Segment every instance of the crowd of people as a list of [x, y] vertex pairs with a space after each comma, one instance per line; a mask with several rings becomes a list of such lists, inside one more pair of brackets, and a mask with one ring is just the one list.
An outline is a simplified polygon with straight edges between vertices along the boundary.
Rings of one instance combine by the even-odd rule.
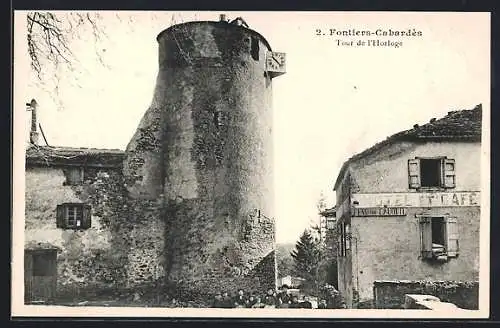
[[[287, 285], [283, 285], [280, 292], [276, 292], [273, 288], [268, 289], [264, 295], [259, 295], [254, 293], [248, 294], [242, 289], [239, 289], [236, 295], [232, 296], [227, 292], [222, 292], [215, 295], [213, 302], [212, 307], [217, 308], [301, 308], [310, 309], [314, 308], [312, 304], [305, 295], [300, 298], [296, 295], [289, 294], [289, 289]], [[321, 300], [318, 304], [318, 309], [326, 308], [326, 300]]]

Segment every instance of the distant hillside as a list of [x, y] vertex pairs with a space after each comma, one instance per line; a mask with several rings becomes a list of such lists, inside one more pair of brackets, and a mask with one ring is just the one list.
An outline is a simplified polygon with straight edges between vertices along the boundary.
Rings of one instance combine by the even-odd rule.
[[280, 277], [288, 275], [292, 275], [293, 267], [293, 259], [290, 254], [295, 248], [295, 243], [284, 243], [282, 244], [277, 244], [276, 252], [276, 256], [278, 269], [278, 276]]
[[277, 249], [277, 253], [290, 255], [289, 254], [295, 247], [295, 243], [279, 243], [276, 245]]

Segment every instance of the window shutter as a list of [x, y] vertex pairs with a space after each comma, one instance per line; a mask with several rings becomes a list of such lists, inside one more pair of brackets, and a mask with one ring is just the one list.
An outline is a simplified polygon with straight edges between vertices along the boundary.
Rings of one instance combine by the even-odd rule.
[[70, 185], [79, 185], [83, 183], [83, 168], [77, 167], [70, 170]]
[[454, 257], [458, 256], [459, 252], [459, 236], [457, 218], [455, 217], [448, 217], [446, 222], [447, 244], [447, 253], [448, 257]]
[[340, 258], [342, 255], [342, 250], [341, 239], [341, 235], [339, 234], [337, 238], [337, 244], [338, 242], [337, 249], [337, 254]]
[[65, 228], [65, 207], [62, 205], [57, 205], [56, 214], [56, 227], [59, 228]]
[[83, 211], [81, 228], [83, 229], [87, 229], [91, 227], [91, 206], [89, 205], [83, 205]]
[[421, 185], [420, 180], [420, 160], [418, 159], [409, 159], [408, 162], [409, 183], [409, 188], [413, 189], [420, 188]]
[[340, 256], [343, 257], [344, 255], [345, 250], [344, 243], [344, 230], [343, 223], [342, 223], [338, 226], [339, 232], [339, 248]]
[[346, 241], [345, 227], [345, 223], [344, 221], [341, 225], [342, 233], [342, 256], [346, 256], [346, 246], [347, 248]]
[[432, 231], [431, 218], [429, 217], [420, 217], [419, 223], [420, 221], [421, 243], [421, 249], [422, 257], [425, 258], [431, 258], [432, 256]]
[[453, 159], [448, 159], [446, 158], [442, 160], [442, 177], [443, 187], [448, 188], [455, 188], [456, 183], [455, 182], [456, 177], [455, 176], [455, 160]]
[[350, 224], [346, 224], [345, 227], [346, 245], [346, 250], [350, 250], [351, 249], [351, 245]]

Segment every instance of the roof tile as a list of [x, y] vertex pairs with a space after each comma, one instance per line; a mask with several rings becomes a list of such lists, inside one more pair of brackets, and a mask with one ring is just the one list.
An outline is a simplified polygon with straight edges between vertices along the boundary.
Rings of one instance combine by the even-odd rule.
[[26, 149], [26, 164], [44, 164], [49, 165], [57, 164], [61, 165], [76, 164], [116, 166], [121, 165], [124, 154], [124, 150], [114, 149], [80, 148], [68, 147], [39, 146], [32, 145]]

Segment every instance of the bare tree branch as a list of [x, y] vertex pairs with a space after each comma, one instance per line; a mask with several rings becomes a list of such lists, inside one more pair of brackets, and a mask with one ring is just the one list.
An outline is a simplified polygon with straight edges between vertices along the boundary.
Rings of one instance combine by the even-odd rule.
[[63, 107], [60, 95], [60, 88], [61, 78], [71, 76], [70, 78], [64, 78], [69, 84], [81, 88], [79, 76], [83, 73], [90, 74], [89, 70], [80, 61], [89, 57], [80, 57], [80, 53], [74, 42], [89, 41], [94, 44], [96, 61], [105, 68], [110, 69], [103, 57], [105, 51], [98, 45], [107, 37], [101, 15], [94, 12], [45, 12], [37, 11], [27, 13], [26, 19], [27, 27], [27, 50], [30, 61], [30, 65], [35, 77], [32, 82], [51, 97], [58, 106]]
[[[47, 66], [51, 66], [57, 70], [60, 66], [64, 66], [71, 71], [75, 69], [75, 64], [79, 63], [78, 56], [71, 50], [71, 41], [75, 39], [82, 38], [80, 34], [83, 27], [89, 27], [95, 44], [103, 38], [107, 36], [104, 30], [101, 26], [101, 16], [97, 13], [72, 12], [68, 13], [38, 12], [31, 12], [27, 14], [27, 34], [28, 51], [30, 58], [32, 68], [41, 82]], [[96, 46], [96, 55], [99, 62], [105, 64], [101, 54]]]
[[[27, 35], [27, 50], [34, 79], [29, 81], [49, 95], [62, 108], [62, 98], [59, 92], [65, 92], [66, 88], [76, 86], [82, 88], [82, 84], [85, 80], [84, 76], [95, 74], [93, 61], [106, 69], [112, 69], [113, 62], [108, 60], [109, 56], [106, 51], [115, 40], [109, 38], [107, 31], [117, 26], [134, 31], [140, 18], [131, 13], [123, 14], [119, 13], [111, 14], [106, 13], [75, 11], [71, 12], [47, 11], [34, 11], [26, 13]], [[169, 20], [170, 13], [153, 13], [150, 20], [144, 21], [143, 23], [159, 24]], [[172, 24], [182, 21], [182, 17], [171, 15]], [[180, 48], [182, 55], [189, 61], [189, 53]], [[181, 31], [177, 37], [185, 37]], [[91, 51], [90, 58], [88, 50]], [[111, 44], [107, 45], [108, 40]]]

